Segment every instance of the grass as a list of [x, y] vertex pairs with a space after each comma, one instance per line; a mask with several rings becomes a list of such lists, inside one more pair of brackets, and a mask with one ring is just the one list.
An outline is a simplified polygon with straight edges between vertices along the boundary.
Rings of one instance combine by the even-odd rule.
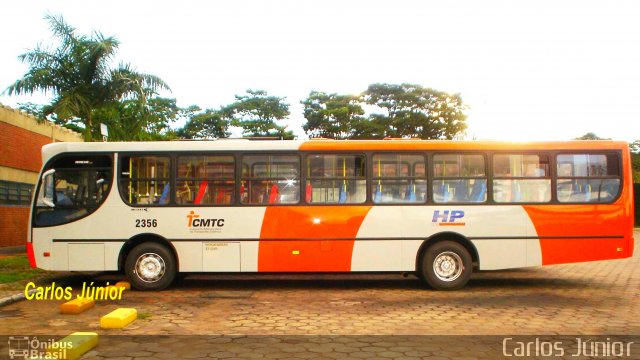
[[34, 277], [34, 273], [30, 272], [12, 272], [10, 273], [0, 273], [0, 284], [4, 284], [18, 281], [31, 278]]
[[19, 269], [17, 270], [31, 269], [29, 262], [26, 255], [17, 255], [15, 256], [11, 256], [4, 258], [0, 258], [0, 271], [11, 270]]
[[26, 255], [18, 255], [4, 258], [0, 258], [0, 284], [5, 284], [27, 279], [35, 278], [45, 273], [43, 270], [31, 268]]

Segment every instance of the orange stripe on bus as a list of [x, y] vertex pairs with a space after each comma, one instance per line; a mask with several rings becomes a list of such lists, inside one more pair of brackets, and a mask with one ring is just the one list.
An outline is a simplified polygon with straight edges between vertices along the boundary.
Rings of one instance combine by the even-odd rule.
[[[262, 239], [271, 239], [259, 242], [258, 263], [258, 271], [265, 272], [342, 272], [350, 271], [354, 242], [359, 229], [371, 206], [269, 206], [266, 210], [260, 235]], [[291, 239], [328, 238], [350, 239], [354, 240], [292, 240]], [[289, 239], [285, 241], [270, 240], [272, 239]]]
[[[539, 238], [543, 265], [611, 259], [628, 257], [632, 250], [628, 248], [629, 238], [598, 238], [598, 236], [605, 236], [624, 235], [624, 229], [629, 228], [629, 217], [624, 215], [624, 208], [619, 205], [586, 205], [529, 205], [523, 206], [533, 223]], [[621, 247], [624, 251], [618, 251]]]

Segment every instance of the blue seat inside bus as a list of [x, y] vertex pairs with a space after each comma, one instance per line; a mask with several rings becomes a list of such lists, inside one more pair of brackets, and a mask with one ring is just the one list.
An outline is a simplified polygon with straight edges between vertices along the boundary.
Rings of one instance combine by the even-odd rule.
[[[434, 199], [438, 202], [483, 202], [486, 198], [487, 189], [486, 180], [476, 179], [461, 179], [457, 180], [446, 180], [442, 181], [442, 184], [434, 188]], [[416, 201], [416, 196], [414, 187], [411, 184], [407, 194], [410, 201]], [[471, 185], [471, 181], [473, 181], [473, 185]]]
[[440, 194], [438, 195], [442, 195], [442, 202], [446, 202], [451, 201], [451, 193], [449, 190], [449, 184], [445, 183], [447, 182], [442, 182], [442, 184], [440, 187]]
[[519, 183], [515, 181], [511, 181], [511, 202], [522, 202], [523, 200], [523, 195]]
[[346, 184], [343, 184], [340, 189], [339, 198], [338, 204], [339, 203], [341, 204], [346, 203], [347, 199], [346, 186]]
[[588, 201], [587, 202], [591, 200], [591, 185], [587, 183], [585, 183], [581, 188], [582, 191], [581, 191], [584, 197], [584, 201]]
[[486, 182], [482, 180], [475, 180], [473, 188], [470, 197], [470, 201], [473, 202], [482, 202], [485, 200], [486, 194], [487, 189]]
[[170, 184], [168, 183], [166, 183], [163, 189], [163, 191], [159, 201], [159, 204], [163, 205], [168, 203], [169, 201], [170, 188]]
[[415, 185], [409, 182], [405, 197], [405, 201], [406, 200], [410, 202], [413, 202], [417, 200], [415, 190]]
[[468, 186], [469, 180], [456, 180], [456, 183], [454, 188], [453, 199], [454, 202], [467, 202], [468, 200]]
[[379, 203], [382, 202], [382, 187], [380, 183], [379, 182], [376, 186], [376, 191], [374, 197], [374, 201], [375, 203]]

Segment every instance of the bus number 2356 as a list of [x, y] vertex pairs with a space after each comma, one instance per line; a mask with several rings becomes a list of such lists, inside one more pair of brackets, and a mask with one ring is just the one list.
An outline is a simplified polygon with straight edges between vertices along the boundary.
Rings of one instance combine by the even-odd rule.
[[140, 228], [140, 227], [144, 228], [157, 227], [157, 219], [137, 219], [135, 220], [136, 224], [135, 227]]

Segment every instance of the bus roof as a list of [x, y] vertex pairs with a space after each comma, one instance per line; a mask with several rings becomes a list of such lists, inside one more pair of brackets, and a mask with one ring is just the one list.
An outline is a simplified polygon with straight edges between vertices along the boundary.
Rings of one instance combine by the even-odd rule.
[[95, 142], [91, 143], [75, 142], [61, 142], [44, 145], [42, 149], [43, 162], [60, 153], [67, 152], [132, 152], [219, 151], [275, 151], [279, 150], [302, 151], [362, 151], [371, 150], [375, 151], [394, 150], [443, 150], [447, 151], [458, 150], [466, 151], [477, 150], [512, 150], [516, 151], [537, 150], [575, 150], [606, 149], [613, 150], [628, 149], [628, 144], [621, 141], [599, 140], [582, 140], [539, 142], [508, 142], [490, 141], [420, 140], [407, 139], [373, 140], [275, 140], [253, 141], [239, 139], [237, 140], [195, 141], [126, 142]]

